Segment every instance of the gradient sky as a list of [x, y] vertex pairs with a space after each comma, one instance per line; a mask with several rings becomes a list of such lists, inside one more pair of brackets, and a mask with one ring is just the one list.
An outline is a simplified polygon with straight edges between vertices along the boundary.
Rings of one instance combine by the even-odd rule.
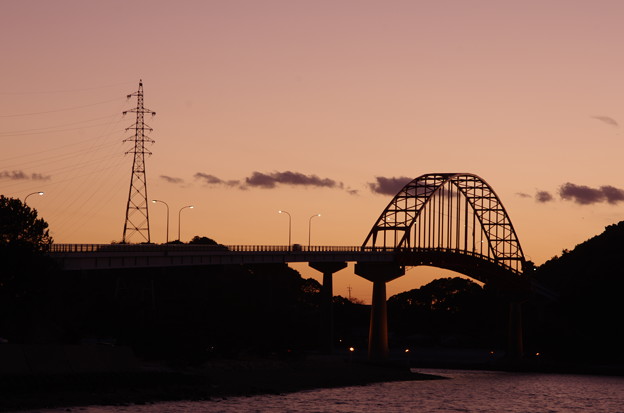
[[[307, 244], [309, 216], [323, 214], [312, 221], [312, 245], [360, 245], [392, 195], [384, 183], [434, 172], [471, 172], [483, 177], [496, 191], [509, 213], [527, 257], [539, 264], [623, 219], [624, 190], [621, 156], [624, 146], [620, 123], [624, 123], [624, 1], [368, 1], [364, 0], [76, 1], [7, 0], [0, 2], [1, 73], [0, 82], [0, 193], [22, 199], [33, 191], [45, 191], [45, 195], [27, 200], [49, 224], [56, 243], [105, 243], [121, 240], [133, 158], [123, 155], [132, 146], [122, 143], [135, 119], [120, 112], [137, 105], [125, 95], [137, 91], [139, 79], [144, 79], [145, 106], [158, 114], [146, 121], [153, 129], [152, 156], [147, 159], [148, 198], [167, 201], [171, 211], [170, 239], [177, 238], [179, 208], [192, 203], [196, 208], [182, 211], [181, 239], [186, 242], [194, 235], [208, 236], [224, 244], [287, 244], [289, 220], [277, 210], [289, 210], [293, 219], [293, 242]], [[355, 296], [370, 301], [370, 283], [353, 275], [352, 267], [335, 274], [334, 294]], [[389, 295], [413, 288], [450, 272], [418, 267], [387, 286]], [[150, 204], [152, 242], [164, 242], [166, 217], [164, 204]], [[297, 264], [304, 276], [321, 276]]]

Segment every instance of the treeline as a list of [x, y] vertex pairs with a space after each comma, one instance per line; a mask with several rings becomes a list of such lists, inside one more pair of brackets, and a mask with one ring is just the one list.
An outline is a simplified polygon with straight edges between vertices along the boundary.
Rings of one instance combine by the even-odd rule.
[[[51, 240], [45, 222], [20, 201], [0, 196], [0, 342], [55, 344], [93, 343], [131, 346], [137, 354], [146, 358], [178, 358], [198, 362], [209, 357], [237, 357], [243, 354], [293, 356], [323, 348], [321, 286], [313, 279], [306, 279], [286, 265], [249, 265], [71, 272], [60, 271], [44, 253]], [[535, 294], [524, 305], [525, 352], [555, 360], [603, 363], [624, 362], [621, 328], [622, 305], [620, 296], [624, 286], [624, 271], [621, 260], [624, 243], [624, 221], [607, 227], [603, 233], [548, 261], [530, 275], [548, 295]], [[507, 340], [508, 300], [494, 290], [463, 278], [442, 278], [420, 288], [389, 297], [388, 308], [391, 347], [430, 346], [504, 348]], [[334, 342], [336, 349], [366, 348], [370, 310], [368, 306], [334, 296]], [[196, 236], [191, 243], [216, 244], [213, 239]]]
[[624, 247], [624, 221], [606, 227], [604, 232], [578, 245], [572, 251], [564, 250], [560, 256], [552, 258], [534, 271], [534, 279], [555, 295], [549, 299], [537, 294], [525, 307], [525, 312], [529, 318], [527, 322], [528, 340], [537, 350], [563, 360], [578, 360], [597, 363], [624, 363], [624, 336], [622, 332], [622, 318], [624, 314], [622, 303], [622, 293], [624, 289], [624, 267], [622, 263]]

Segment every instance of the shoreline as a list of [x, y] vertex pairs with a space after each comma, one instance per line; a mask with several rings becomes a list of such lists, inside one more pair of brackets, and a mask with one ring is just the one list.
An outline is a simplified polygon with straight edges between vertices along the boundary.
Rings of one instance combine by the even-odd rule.
[[125, 406], [184, 400], [197, 401], [260, 395], [276, 395], [315, 389], [357, 386], [383, 382], [437, 380], [447, 378], [413, 371], [409, 369], [438, 369], [528, 372], [550, 374], [622, 375], [622, 368], [617, 366], [562, 365], [547, 363], [517, 363], [501, 361], [488, 363], [430, 360], [396, 360], [385, 363], [373, 363], [348, 355], [323, 356], [319, 355], [309, 355], [296, 358], [286, 358], [212, 359], [200, 365], [184, 366], [161, 362], [137, 362], [125, 370], [86, 371], [67, 373], [0, 375], [0, 412], [15, 412], [37, 409], [77, 408], [92, 405]]
[[372, 364], [364, 361], [331, 357], [315, 357], [301, 360], [275, 360], [271, 359], [239, 360], [216, 360], [194, 367], [177, 368], [154, 363], [147, 364], [137, 371], [69, 374], [63, 375], [10, 376], [0, 377], [0, 411], [5, 412], [39, 409], [68, 408], [91, 405], [120, 405], [147, 404], [166, 401], [187, 400], [196, 401], [267, 394], [282, 394], [314, 389], [356, 386], [382, 382], [444, 379], [433, 375], [411, 372], [407, 365], [385, 364]]

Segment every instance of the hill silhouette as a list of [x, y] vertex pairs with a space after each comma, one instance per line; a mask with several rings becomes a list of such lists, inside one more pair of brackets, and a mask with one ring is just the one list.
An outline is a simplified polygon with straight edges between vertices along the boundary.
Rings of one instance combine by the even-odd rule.
[[621, 330], [621, 319], [624, 314], [621, 296], [624, 286], [624, 268], [622, 261], [624, 249], [624, 221], [606, 227], [604, 232], [578, 245], [572, 251], [564, 250], [561, 255], [552, 258], [536, 269], [533, 276], [536, 280], [557, 294], [559, 298], [554, 301], [542, 298], [538, 298], [528, 306], [530, 340], [536, 351], [548, 351], [552, 356], [572, 360], [604, 363], [623, 362], [622, 350], [624, 343]]

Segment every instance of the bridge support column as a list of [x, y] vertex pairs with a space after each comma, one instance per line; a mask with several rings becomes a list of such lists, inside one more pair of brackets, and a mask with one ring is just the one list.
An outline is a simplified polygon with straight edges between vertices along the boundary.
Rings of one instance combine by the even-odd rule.
[[320, 337], [322, 350], [328, 354], [332, 354], [334, 346], [334, 329], [333, 306], [333, 274], [347, 267], [347, 262], [310, 262], [308, 265], [318, 271], [323, 273], [323, 279], [321, 293], [321, 332]]
[[369, 331], [368, 356], [369, 360], [374, 361], [383, 361], [387, 359], [389, 354], [386, 288], [386, 283], [404, 275], [405, 271], [404, 267], [394, 263], [376, 263], [357, 263], [355, 266], [355, 273], [373, 283], [371, 314]]
[[509, 307], [508, 336], [508, 357], [512, 360], [519, 360], [523, 355], [523, 339], [522, 316], [522, 303], [517, 301], [510, 301]]

